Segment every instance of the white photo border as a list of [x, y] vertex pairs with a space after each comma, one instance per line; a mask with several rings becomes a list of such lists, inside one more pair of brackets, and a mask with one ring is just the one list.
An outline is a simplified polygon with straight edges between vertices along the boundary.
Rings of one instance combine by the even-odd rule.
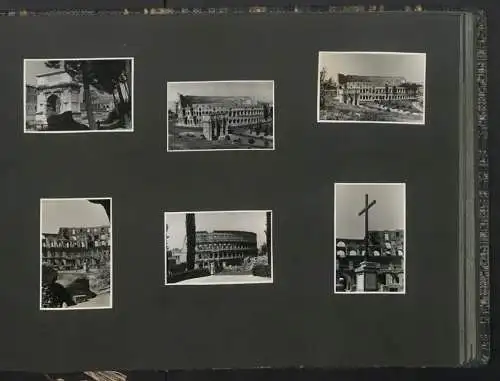
[[[173, 286], [178, 287], [218, 286], [261, 285], [274, 285], [274, 215], [273, 210], [269, 209], [257, 210], [215, 210], [193, 211], [168, 211], [164, 212], [164, 241], [163, 239], [164, 245], [164, 286], [167, 287]], [[259, 212], [264, 213], [271, 212], [271, 247], [267, 249], [271, 251], [271, 277], [268, 281], [254, 282], [238, 282], [234, 283], [230, 282], [202, 283], [193, 282], [188, 284], [176, 283], [168, 283], [167, 262], [167, 253], [166, 246], [167, 233], [166, 228], [168, 215], [177, 214], [185, 214], [189, 213], [200, 214], [239, 213], [247, 213], [250, 212]]]
[[[333, 293], [336, 295], [407, 295], [407, 273], [406, 269], [407, 261], [407, 231], [406, 227], [407, 211], [407, 197], [406, 182], [400, 182], [370, 183], [358, 182], [334, 182], [334, 218], [333, 225], [334, 229], [333, 250], [333, 255], [334, 259], [333, 266]], [[404, 248], [403, 253], [403, 291], [376, 291], [352, 292], [338, 291], [336, 290], [337, 282], [337, 266], [336, 264], [337, 236], [336, 232], [337, 228], [337, 186], [401, 186], [404, 196], [404, 215], [403, 238], [403, 244]]]
[[[113, 276], [113, 259], [114, 261], [113, 252], [113, 214], [112, 197], [88, 197], [66, 198], [63, 197], [59, 198], [40, 198], [40, 217], [39, 258], [39, 311], [74, 311], [97, 310], [108, 310], [113, 308], [113, 291], [114, 287]], [[43, 231], [43, 202], [48, 201], [78, 201], [81, 200], [110, 200], [110, 213], [109, 217], [110, 223], [110, 301], [109, 306], [95, 307], [77, 307], [69, 306], [65, 308], [46, 308], [42, 307], [42, 275], [43, 253], [42, 249]]]
[[[134, 57], [110, 57], [88, 58], [74, 57], [76, 58], [24, 58], [23, 61], [23, 132], [26, 134], [74, 134], [97, 133], [129, 133], [134, 132], [135, 124], [135, 111], [134, 107], [135, 101], [135, 61]], [[131, 129], [101, 130], [89, 130], [79, 131], [75, 130], [61, 131], [31, 131], [26, 128], [27, 112], [26, 66], [28, 62], [51, 61], [105, 61], [109, 60], [131, 60]]]
[[[421, 52], [401, 52], [379, 51], [318, 51], [318, 58], [317, 85], [316, 93], [317, 95], [317, 113], [316, 118], [318, 124], [333, 124], [342, 123], [365, 124], [412, 125], [421, 126], [426, 124], [426, 120], [427, 112], [426, 114], [427, 88], [427, 53]], [[320, 120], [320, 82], [321, 62], [320, 58], [322, 54], [352, 54], [367, 55], [371, 54], [384, 55], [408, 55], [425, 56], [424, 69], [424, 74], [423, 106], [422, 121], [410, 121], [406, 122], [400, 121], [364, 121], [342, 120]]]
[[241, 83], [270, 82], [272, 83], [273, 121], [273, 144], [271, 148], [239, 148], [217, 149], [181, 149], [183, 150], [170, 149], [169, 142], [169, 127], [168, 108], [168, 104], [169, 100], [167, 95], [167, 120], [166, 124], [167, 136], [167, 152], [183, 152], [215, 152], [238, 151], [264, 151], [264, 152], [276, 150], [276, 121], [275, 116], [276, 112], [275, 91], [275, 80], [215, 80], [213, 81], [167, 81], [167, 93], [168, 95], [168, 86], [171, 84], [197, 84], [220, 83]]

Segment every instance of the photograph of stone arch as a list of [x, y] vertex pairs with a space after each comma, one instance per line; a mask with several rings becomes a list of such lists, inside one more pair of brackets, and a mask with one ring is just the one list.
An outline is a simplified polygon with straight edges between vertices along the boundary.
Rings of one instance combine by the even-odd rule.
[[112, 241], [112, 198], [59, 198], [55, 199], [40, 199], [40, 310], [107, 309], [112, 308], [112, 270], [113, 264]]
[[347, 122], [358, 123], [416, 124], [425, 124], [425, 95], [426, 53], [360, 52], [319, 52], [317, 122], [322, 123]]
[[88, 132], [133, 132], [133, 78], [134, 62], [133, 58], [107, 58], [85, 59], [73, 58], [75, 59], [24, 59], [24, 132], [29, 133], [65, 133]]
[[167, 82], [167, 105], [168, 111], [167, 132], [167, 151], [176, 152], [226, 150], [274, 150], [275, 145], [274, 122], [274, 81], [205, 81], [201, 82]]
[[384, 294], [406, 294], [406, 192], [404, 183], [336, 183], [334, 188], [334, 234], [335, 256], [334, 272], [335, 276], [334, 293], [339, 294], [357, 293]]
[[192, 212], [165, 212], [165, 285], [213, 285], [273, 283], [272, 210], [252, 210], [250, 211], [214, 211]]

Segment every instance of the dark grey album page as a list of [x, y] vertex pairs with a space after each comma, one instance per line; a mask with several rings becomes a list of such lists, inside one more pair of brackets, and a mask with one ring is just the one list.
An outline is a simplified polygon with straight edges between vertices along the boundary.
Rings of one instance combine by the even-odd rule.
[[[87, 369], [157, 369], [364, 366], [455, 366], [458, 361], [458, 138], [460, 18], [455, 14], [303, 14], [160, 16], [4, 17], [0, 29], [3, 40], [0, 171], [4, 183], [0, 190], [2, 237], [0, 357], [0, 369], [59, 373]], [[210, 257], [213, 242], [237, 242], [244, 255], [229, 250]], [[46, 299], [47, 293], [72, 287], [73, 299]], [[184, 250], [195, 250], [194, 237], [208, 246], [196, 248], [197, 257], [182, 257]], [[65, 252], [88, 253], [90, 241], [94, 255], [83, 261]], [[62, 289], [53, 282], [69, 272], [73, 276]], [[403, 59], [401, 53], [411, 53], [414, 61]], [[84, 222], [91, 209], [95, 219]], [[233, 84], [213, 87], [212, 82]], [[109, 83], [98, 78], [116, 78]]]

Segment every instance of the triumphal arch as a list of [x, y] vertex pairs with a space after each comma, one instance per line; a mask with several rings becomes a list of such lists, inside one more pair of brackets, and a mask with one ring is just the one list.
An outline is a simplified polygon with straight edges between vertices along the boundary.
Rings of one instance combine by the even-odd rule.
[[71, 111], [74, 121], [81, 121], [81, 85], [73, 80], [69, 74], [62, 70], [59, 71], [43, 74], [37, 76], [37, 98], [36, 115], [35, 120], [37, 129], [44, 129], [47, 125], [47, 118], [53, 115], [61, 114], [65, 112]]

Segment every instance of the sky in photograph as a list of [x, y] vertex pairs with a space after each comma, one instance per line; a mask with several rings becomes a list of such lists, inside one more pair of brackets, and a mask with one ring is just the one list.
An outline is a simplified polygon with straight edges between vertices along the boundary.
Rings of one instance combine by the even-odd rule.
[[319, 59], [319, 69], [325, 67], [329, 76], [335, 80], [338, 74], [385, 76], [400, 76], [405, 77], [408, 82], [425, 83], [425, 54], [381, 54], [351, 53], [339, 53], [321, 52]]
[[208, 96], [247, 96], [255, 98], [256, 101], [273, 102], [273, 81], [260, 81], [242, 82], [234, 81], [232, 82], [179, 82], [167, 84], [167, 97], [169, 109], [177, 99], [179, 94], [185, 95]]
[[[266, 211], [251, 211], [249, 212], [217, 212], [195, 213], [196, 231], [233, 230], [240, 230], [253, 232], [257, 234], [257, 242], [259, 246], [266, 242], [266, 237], [265, 233], [266, 227]], [[185, 223], [185, 217], [186, 213], [166, 213], [165, 221], [168, 226], [168, 245], [170, 249], [178, 248], [182, 248], [186, 234]]]
[[335, 188], [335, 220], [336, 238], [353, 239], [364, 239], [364, 215], [358, 217], [358, 213], [365, 207], [365, 194], [369, 195], [369, 203], [376, 199], [376, 204], [369, 209], [369, 230], [382, 230], [405, 229], [405, 191], [404, 184], [337, 184]]
[[57, 233], [60, 227], [83, 227], [108, 226], [110, 223], [104, 208], [100, 205], [92, 203], [86, 200], [68, 200], [60, 199], [58, 200], [42, 200], [41, 209], [41, 213], [42, 233]]
[[29, 85], [36, 86], [36, 76], [42, 74], [60, 71], [62, 69], [52, 69], [45, 66], [46, 61], [25, 61], [25, 74], [26, 84]]

